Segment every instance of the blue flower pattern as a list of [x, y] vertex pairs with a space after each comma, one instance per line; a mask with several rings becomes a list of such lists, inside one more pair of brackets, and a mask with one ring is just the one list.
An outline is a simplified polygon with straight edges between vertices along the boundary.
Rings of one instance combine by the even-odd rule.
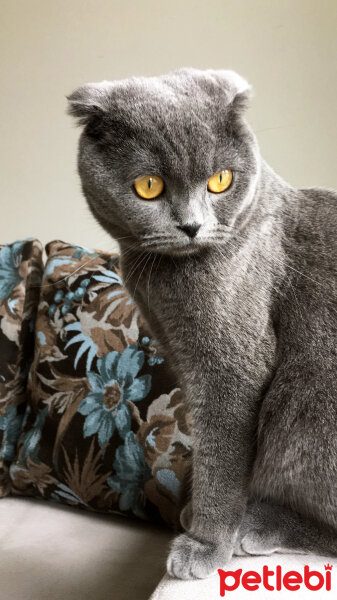
[[81, 343], [75, 358], [74, 366], [76, 370], [78, 363], [80, 359], [83, 354], [88, 351], [86, 366], [88, 372], [92, 365], [93, 361], [96, 356], [98, 350], [97, 346], [93, 340], [88, 336], [83, 333], [81, 324], [78, 320], [65, 326], [65, 331], [73, 331], [78, 333], [66, 344], [65, 349], [74, 344]]
[[120, 436], [124, 438], [130, 430], [131, 422], [130, 410], [126, 400], [136, 402], [146, 397], [151, 387], [151, 376], [147, 374], [137, 378], [137, 376], [144, 363], [144, 351], [139, 351], [137, 345], [130, 345], [121, 354], [114, 351], [97, 360], [98, 373], [90, 371], [86, 374], [92, 391], [82, 401], [77, 411], [86, 417], [83, 431], [85, 437], [97, 434], [100, 447], [107, 443], [117, 427]]
[[119, 447], [116, 452], [116, 457], [113, 465], [115, 470], [115, 475], [108, 478], [107, 483], [113, 490], [119, 494], [119, 508], [123, 511], [131, 510], [137, 516], [141, 518], [147, 518], [143, 508], [144, 498], [143, 491], [145, 483], [152, 478], [152, 473], [146, 463], [142, 446], [137, 442], [134, 432], [130, 431], [125, 435], [124, 445]]
[[[73, 334], [64, 346], [64, 350], [75, 344], [79, 344], [74, 359], [74, 366], [77, 371], [80, 358], [87, 352], [85, 371], [90, 390], [80, 403], [76, 412], [83, 416], [83, 438], [93, 437], [104, 454], [108, 443], [116, 433], [119, 445], [109, 465], [104, 482], [118, 495], [118, 506], [121, 511], [131, 511], [134, 515], [145, 519], [149, 516], [146, 511], [147, 497], [143, 488], [147, 482], [155, 478], [145, 444], [156, 452], [155, 428], [147, 435], [144, 447], [144, 440], [130, 428], [134, 409], [133, 405], [147, 397], [151, 389], [152, 378], [150, 374], [140, 375], [143, 366], [155, 367], [165, 360], [158, 355], [154, 340], [146, 335], [139, 340], [138, 345], [128, 345], [122, 352], [112, 351], [100, 356], [98, 347], [91, 337], [85, 333], [85, 321], [80, 322], [81, 308], [76, 314], [77, 320], [71, 320], [76, 312], [72, 308], [74, 303], [88, 302], [92, 283], [95, 292], [98, 284], [103, 284], [102, 289], [113, 287], [106, 297], [110, 299], [125, 293], [122, 281], [112, 262], [79, 280], [78, 286], [67, 290], [57, 287], [52, 299], [48, 304], [47, 311], [51, 322], [57, 310], [55, 320], [72, 312], [68, 321], [63, 324], [63, 331]], [[24, 418], [32, 423], [31, 427], [22, 434], [20, 440], [20, 453], [13, 469], [26, 468], [31, 463], [42, 464], [39, 456], [42, 433], [50, 406], [44, 406], [29, 420], [29, 406]], [[19, 269], [23, 242], [19, 242], [0, 250], [0, 299], [11, 291], [21, 280]], [[18, 415], [15, 407], [7, 407], [6, 414], [0, 415], [0, 430], [4, 431], [1, 458], [10, 461], [15, 459], [17, 440], [24, 426], [22, 415]], [[95, 252], [75, 246], [73, 254], [59, 253], [50, 259], [44, 273], [44, 278], [55, 273], [55, 269], [76, 265], [86, 255], [91, 259], [100, 255]], [[172, 496], [179, 498], [181, 483], [168, 462], [155, 472], [158, 483]], [[80, 496], [76, 485], [72, 490], [68, 481], [60, 481], [50, 498], [56, 501], [66, 501], [70, 503], [90, 507]], [[38, 330], [37, 335], [40, 344], [47, 344], [46, 332]], [[16, 299], [11, 301], [10, 310], [14, 312]], [[127, 303], [132, 303], [131, 297]]]

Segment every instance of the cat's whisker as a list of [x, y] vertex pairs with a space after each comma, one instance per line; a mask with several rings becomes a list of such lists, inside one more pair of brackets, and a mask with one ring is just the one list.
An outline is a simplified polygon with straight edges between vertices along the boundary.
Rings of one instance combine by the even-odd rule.
[[177, 269], [177, 265], [175, 261], [174, 262], [174, 258], [175, 257], [171, 256], [171, 260]]
[[163, 257], [163, 256], [161, 253], [159, 256], [159, 260], [156, 267], [154, 275], [155, 276], [157, 272], [160, 265], [161, 261]]
[[139, 243], [138, 242], [134, 244], [126, 249], [125, 252], [123, 249], [123, 257], [124, 257], [131, 253], [136, 251], [137, 248], [140, 249], [139, 247]]
[[154, 254], [154, 258], [152, 262], [149, 274], [148, 282], [147, 287], [148, 306], [148, 311], [150, 312], [149, 298], [150, 294], [150, 280], [152, 271], [155, 261], [158, 255]]
[[134, 290], [133, 291], [133, 296], [135, 297], [138, 284], [145, 269], [152, 255], [151, 253], [148, 253], [147, 258], [144, 264], [143, 265], [142, 269], [137, 280], [137, 282]]
[[129, 236], [115, 237], [114, 235], [114, 240], [118, 241], [119, 242], [121, 240], [133, 238], [134, 240], [135, 236], [133, 235], [127, 235]]
[[66, 276], [57, 280], [50, 284], [39, 284], [31, 286], [34, 287], [44, 289], [46, 288], [55, 286], [56, 283], [60, 283], [67, 280], [73, 275], [79, 271], [90, 263], [97, 259], [97, 255], [79, 266]]
[[136, 271], [143, 261], [144, 257], [148, 254], [144, 251], [143, 250], [139, 256], [138, 253], [135, 260], [132, 264], [130, 268], [124, 281], [124, 285], [126, 285], [130, 280], [132, 276]]

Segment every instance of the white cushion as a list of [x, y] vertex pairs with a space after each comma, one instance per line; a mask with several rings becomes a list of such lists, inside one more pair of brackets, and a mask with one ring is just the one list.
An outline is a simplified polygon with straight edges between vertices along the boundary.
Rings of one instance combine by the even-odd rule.
[[169, 531], [152, 525], [116, 516], [100, 515], [42, 501], [23, 498], [2, 498], [0, 502], [0, 600], [131, 600], [147, 600], [165, 572], [165, 559], [169, 541], [173, 535]]
[[[24, 498], [2, 498], [0, 502], [0, 600], [149, 600], [178, 600], [218, 600], [220, 596], [219, 575], [214, 575], [205, 580], [185, 581], [176, 580], [165, 575], [165, 564], [169, 543], [173, 536], [170, 531], [150, 524], [119, 517], [100, 515], [42, 501]], [[327, 557], [275, 554], [269, 557], [235, 557], [224, 569], [262, 572], [262, 566], [267, 565], [273, 571], [278, 564], [282, 566], [283, 572], [294, 570], [303, 573], [304, 564], [323, 573], [325, 563], [335, 564], [332, 558]], [[327, 598], [335, 597], [337, 588], [336, 564], [332, 572], [332, 592], [323, 590], [310, 592], [303, 586], [295, 593], [284, 589], [275, 593], [278, 599], [293, 598], [300, 600]], [[243, 599], [247, 598], [270, 599], [274, 595], [262, 586], [253, 594], [240, 585], [236, 591], [226, 591], [225, 598]]]

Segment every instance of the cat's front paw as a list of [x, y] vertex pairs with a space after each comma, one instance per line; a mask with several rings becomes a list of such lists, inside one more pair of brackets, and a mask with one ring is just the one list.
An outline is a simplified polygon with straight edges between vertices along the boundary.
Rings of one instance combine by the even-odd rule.
[[205, 578], [214, 573], [228, 561], [231, 557], [232, 551], [217, 543], [203, 542], [194, 539], [186, 534], [180, 534], [173, 542], [167, 562], [167, 571], [172, 576], [181, 579], [200, 579]]

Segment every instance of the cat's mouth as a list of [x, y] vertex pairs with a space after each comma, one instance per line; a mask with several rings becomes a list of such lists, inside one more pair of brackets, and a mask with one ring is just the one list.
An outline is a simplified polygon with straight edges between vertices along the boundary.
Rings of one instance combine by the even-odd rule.
[[170, 244], [142, 244], [142, 249], [148, 252], [166, 255], [177, 256], [189, 255], [194, 254], [199, 252], [203, 246], [199, 244], [193, 243], [184, 245]]
[[207, 248], [225, 243], [226, 240], [230, 237], [230, 233], [228, 231], [225, 235], [223, 232], [220, 239], [216, 236], [198, 236], [191, 238], [172, 237], [164, 234], [159, 236], [144, 236], [141, 242], [142, 249], [146, 251], [161, 254], [175, 256], [185, 256], [198, 253]]

